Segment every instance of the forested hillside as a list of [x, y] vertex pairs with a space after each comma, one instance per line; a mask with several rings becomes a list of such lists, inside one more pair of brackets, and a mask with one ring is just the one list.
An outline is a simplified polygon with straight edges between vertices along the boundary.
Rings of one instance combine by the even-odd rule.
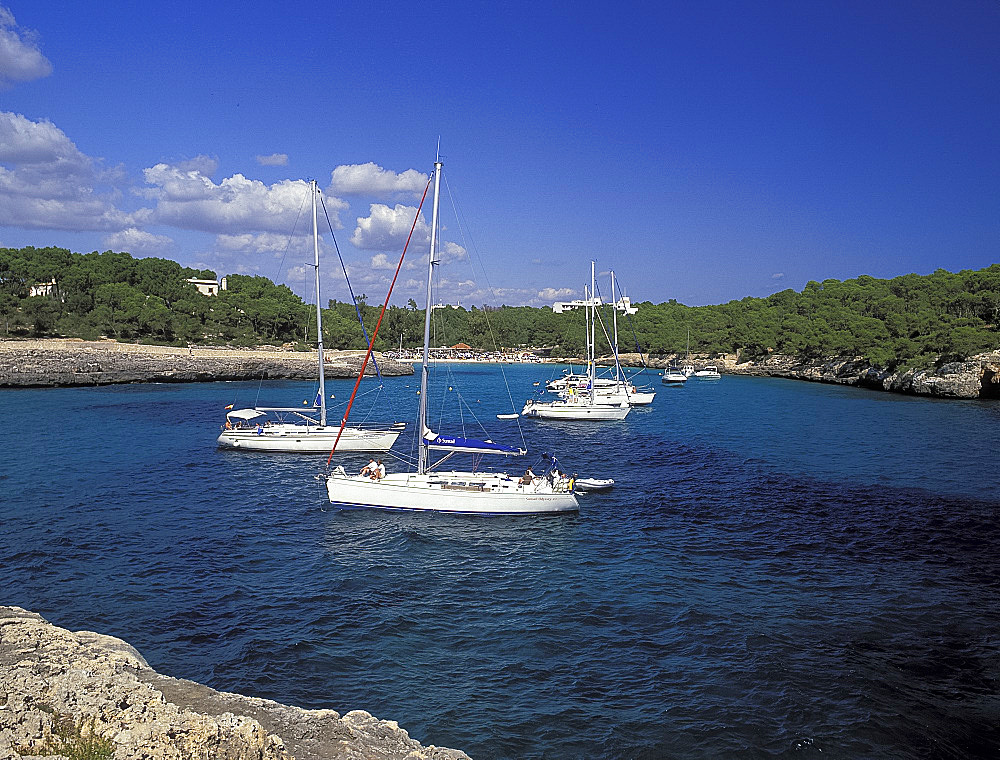
[[[765, 298], [748, 298], [714, 306], [688, 307], [674, 301], [639, 304], [638, 314], [618, 317], [621, 351], [632, 351], [637, 343], [647, 352], [660, 355], [685, 352], [690, 334], [690, 352], [702, 355], [740, 352], [742, 357], [753, 358], [774, 352], [810, 358], [859, 355], [882, 367], [957, 359], [1000, 346], [1000, 263], [982, 270], [953, 273], [941, 270], [926, 276], [912, 274], [886, 280], [869, 277], [808, 283], [802, 292], [786, 290]], [[122, 340], [173, 343], [226, 343], [241, 345], [315, 341], [312, 309], [286, 287], [262, 277], [228, 275], [228, 289], [213, 297], [201, 295], [185, 278], [215, 278], [214, 272], [193, 270], [160, 258], [135, 259], [126, 253], [72, 253], [62, 248], [0, 249], [0, 318], [5, 336], [111, 337]], [[551, 347], [556, 355], [581, 355], [584, 350], [584, 314], [580, 310], [556, 315], [547, 307], [447, 307], [434, 309], [433, 345], [466, 343], [475, 348]], [[423, 313], [411, 299], [407, 307], [391, 307], [385, 316], [377, 348], [415, 347], [422, 341]], [[324, 311], [324, 343], [331, 348], [362, 348], [364, 344], [353, 304], [331, 301]], [[371, 332], [379, 310], [361, 298], [360, 309]], [[29, 295], [32, 285], [55, 282], [51, 295]], [[611, 315], [609, 311], [602, 316], [609, 332]]]
[[[58, 248], [29, 248], [0, 250], [0, 315], [6, 335], [81, 337], [89, 339], [105, 336], [121, 340], [169, 343], [231, 343], [239, 345], [292, 341], [304, 338], [303, 327], [309, 309], [285, 286], [276, 286], [267, 278], [229, 275], [229, 289], [216, 297], [203, 296], [186, 278], [215, 279], [215, 272], [189, 269], [169, 260], [154, 258], [135, 259], [127, 253], [112, 252], [79, 254]], [[31, 285], [54, 282], [51, 294], [30, 296]]]

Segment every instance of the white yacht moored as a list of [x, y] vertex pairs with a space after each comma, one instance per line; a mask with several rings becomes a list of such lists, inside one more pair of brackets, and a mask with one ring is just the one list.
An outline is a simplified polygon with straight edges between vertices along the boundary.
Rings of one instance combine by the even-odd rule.
[[317, 185], [315, 179], [310, 184], [312, 199], [318, 369], [318, 393], [312, 408], [255, 407], [228, 411], [225, 424], [217, 440], [219, 447], [249, 451], [307, 453], [329, 453], [338, 439], [337, 450], [383, 452], [391, 448], [404, 428], [406, 423], [393, 423], [380, 425], [345, 427], [342, 434], [338, 425], [328, 426], [327, 419], [320, 291], [318, 226], [317, 221]]
[[[579, 504], [572, 490], [572, 479], [559, 472], [555, 457], [550, 457], [545, 471], [538, 477], [530, 469], [521, 477], [502, 472], [458, 471], [441, 472], [439, 467], [456, 454], [472, 455], [476, 463], [483, 455], [522, 456], [527, 450], [497, 444], [492, 441], [452, 437], [435, 433], [427, 428], [427, 395], [433, 276], [438, 253], [440, 187], [442, 163], [439, 158], [435, 161], [434, 188], [418, 418], [420, 434], [417, 451], [417, 468], [415, 473], [391, 474], [373, 478], [347, 474], [343, 467], [337, 467], [326, 476], [327, 493], [331, 503], [342, 508], [364, 508], [400, 511], [424, 511], [460, 514], [498, 515], [524, 515], [578, 512]], [[431, 451], [443, 454], [436, 462], [430, 462]]]
[[688, 375], [681, 370], [674, 367], [664, 370], [662, 377], [662, 383], [671, 386], [682, 386], [688, 380]]
[[721, 375], [715, 365], [706, 365], [706, 366], [694, 372], [693, 376], [697, 379], [708, 380], [716, 380], [721, 379]]
[[[223, 447], [248, 451], [328, 454], [333, 446], [340, 426], [320, 425], [314, 418], [304, 414], [297, 408], [282, 409], [266, 408], [268, 410], [246, 409], [235, 410], [227, 413], [227, 427], [219, 437], [218, 444]], [[345, 428], [337, 447], [339, 451], [385, 452], [389, 450], [405, 427], [404, 422], [381, 425]], [[283, 421], [291, 417], [300, 417], [300, 422]]]

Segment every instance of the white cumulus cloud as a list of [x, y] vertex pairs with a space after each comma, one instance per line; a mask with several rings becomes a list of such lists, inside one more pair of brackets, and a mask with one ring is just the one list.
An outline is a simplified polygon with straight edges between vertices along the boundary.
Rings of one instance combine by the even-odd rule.
[[5, 6], [0, 6], [0, 89], [6, 89], [19, 82], [27, 82], [48, 76], [52, 71], [52, 65], [40, 52], [35, 33], [18, 26], [12, 13]]
[[[393, 208], [380, 204], [371, 204], [369, 217], [358, 217], [356, 229], [350, 239], [351, 244], [362, 250], [393, 251], [402, 249], [410, 232], [417, 209], [413, 206], [398, 204]], [[418, 243], [428, 244], [429, 238], [429, 226], [421, 213], [414, 231], [411, 246]]]
[[283, 153], [275, 153], [266, 156], [264, 155], [257, 155], [256, 160], [260, 166], [288, 166], [288, 155]]
[[427, 182], [427, 175], [411, 169], [398, 174], [369, 161], [364, 164], [338, 166], [332, 171], [330, 187], [331, 192], [349, 195], [371, 195], [380, 197], [409, 194], [419, 197], [423, 192]]
[[546, 302], [560, 300], [569, 298], [571, 299], [576, 297], [577, 291], [571, 288], [553, 288], [549, 287], [538, 291], [535, 295], [535, 299]]
[[170, 237], [155, 234], [132, 227], [105, 236], [103, 242], [109, 249], [141, 254], [150, 254], [161, 253], [169, 249], [174, 242]]
[[[426, 265], [430, 236], [429, 226], [422, 212], [414, 228], [413, 221], [417, 208], [400, 203], [391, 208], [383, 204], [371, 204], [369, 217], [357, 217], [357, 225], [349, 242], [358, 249], [397, 253], [402, 251], [412, 226], [413, 230], [405, 267], [410, 270]], [[468, 253], [464, 247], [451, 241], [442, 241], [439, 246], [438, 261], [447, 263], [467, 259]]]
[[311, 256], [313, 242], [311, 234], [283, 235], [279, 233], [243, 233], [239, 234], [220, 234], [215, 237], [216, 248], [226, 251], [273, 254], [283, 254], [287, 252]]
[[[151, 221], [187, 229], [233, 235], [268, 232], [290, 234], [297, 227], [302, 231], [306, 224], [309, 183], [301, 180], [284, 180], [271, 185], [236, 174], [222, 180], [217, 184], [201, 170], [160, 163], [144, 171], [145, 180], [151, 187], [145, 195], [156, 202]], [[346, 203], [328, 195], [324, 202], [335, 230], [342, 227], [338, 213], [348, 207]]]
[[438, 256], [438, 261], [445, 263], [449, 263], [455, 261], [467, 259], [467, 250], [462, 246], [456, 243], [448, 241], [444, 241], [439, 245]]
[[33, 121], [20, 114], [0, 111], [0, 226], [80, 231], [87, 230], [120, 230], [136, 225], [136, 217], [120, 210], [114, 205], [115, 189], [109, 186], [121, 180], [123, 174], [119, 168], [107, 169], [97, 160], [83, 154], [63, 131], [47, 120]]
[[397, 265], [389, 261], [388, 257], [384, 252], [373, 255], [370, 261], [370, 267], [373, 269], [390, 269], [394, 270]]

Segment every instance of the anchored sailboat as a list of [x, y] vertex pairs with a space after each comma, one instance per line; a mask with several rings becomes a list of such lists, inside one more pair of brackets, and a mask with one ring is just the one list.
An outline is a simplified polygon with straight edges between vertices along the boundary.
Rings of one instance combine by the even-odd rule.
[[[292, 407], [256, 407], [227, 411], [225, 425], [217, 441], [220, 447], [262, 452], [328, 453], [337, 439], [339, 426], [328, 426], [325, 386], [322, 321], [321, 313], [317, 213], [318, 188], [314, 179], [311, 183], [313, 229], [319, 390], [312, 410]], [[347, 428], [343, 431], [338, 449], [342, 451], [388, 451], [404, 428], [406, 423], [389, 424]]]
[[[427, 427], [427, 395], [433, 276], [437, 258], [439, 225], [438, 218], [442, 162], [435, 161], [434, 190], [418, 417], [420, 435], [416, 473], [391, 473], [376, 479], [360, 475], [348, 475], [342, 466], [336, 467], [326, 478], [328, 496], [332, 504], [347, 508], [366, 508], [405, 511], [425, 511], [467, 514], [518, 515], [571, 512], [579, 511], [579, 504], [572, 490], [571, 480], [559, 474], [554, 457], [549, 459], [546, 470], [538, 477], [528, 473], [521, 478], [503, 472], [459, 471], [441, 471], [439, 466], [456, 454], [468, 454], [477, 459], [484, 455], [517, 456], [526, 454], [525, 449], [501, 445], [490, 441], [449, 436], [433, 432]], [[444, 455], [436, 462], [431, 461], [431, 452], [440, 452]]]
[[625, 419], [631, 408], [628, 397], [616, 380], [605, 380], [596, 378], [595, 341], [596, 309], [600, 302], [595, 295], [595, 263], [591, 261], [591, 285], [589, 293], [585, 291], [585, 304], [587, 311], [587, 374], [581, 381], [580, 376], [569, 375], [560, 391], [560, 399], [546, 402], [527, 399], [521, 412], [522, 416], [544, 420], [587, 420], [604, 421]]

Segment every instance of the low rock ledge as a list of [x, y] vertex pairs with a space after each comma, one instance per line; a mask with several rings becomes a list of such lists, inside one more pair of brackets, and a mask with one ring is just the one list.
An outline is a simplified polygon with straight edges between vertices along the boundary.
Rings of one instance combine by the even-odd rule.
[[81, 727], [85, 737], [92, 733], [114, 750], [105, 756], [117, 760], [393, 760], [470, 760], [463, 751], [420, 745], [394, 722], [380, 720], [359, 709], [342, 716], [333, 710], [307, 710], [257, 698], [216, 691], [194, 682], [155, 673], [135, 648], [120, 639], [87, 631], [73, 632], [54, 626], [37, 614], [18, 607], [0, 605], [0, 760], [23, 760], [49, 754], [59, 742], [60, 724]]
[[[195, 382], [273, 379], [311, 380], [318, 378], [317, 352], [305, 352], [195, 347], [185, 348], [119, 343], [112, 341], [36, 340], [32, 341], [0, 341], [0, 387], [51, 387], [84, 386], [152, 382]], [[364, 358], [364, 351], [325, 351], [324, 373], [329, 378], [356, 378]], [[412, 364], [390, 360], [375, 353], [379, 368], [384, 376], [412, 375], [414, 371]], [[366, 368], [366, 376], [376, 374], [371, 360]]]
[[[805, 359], [795, 356], [775, 354], [751, 360], [732, 354], [711, 357], [697, 356], [687, 360], [681, 355], [645, 358], [646, 365], [657, 370], [687, 362], [699, 366], [714, 364], [722, 373], [766, 377], [774, 377], [853, 386], [913, 395], [953, 399], [1000, 399], [1000, 351], [992, 351], [970, 357], [965, 361], [945, 363], [937, 367], [896, 371], [875, 367], [861, 357], [832, 357], [821, 359]], [[620, 361], [636, 367], [644, 361], [640, 354], [621, 354]], [[611, 356], [598, 359], [598, 364], [614, 364]]]

